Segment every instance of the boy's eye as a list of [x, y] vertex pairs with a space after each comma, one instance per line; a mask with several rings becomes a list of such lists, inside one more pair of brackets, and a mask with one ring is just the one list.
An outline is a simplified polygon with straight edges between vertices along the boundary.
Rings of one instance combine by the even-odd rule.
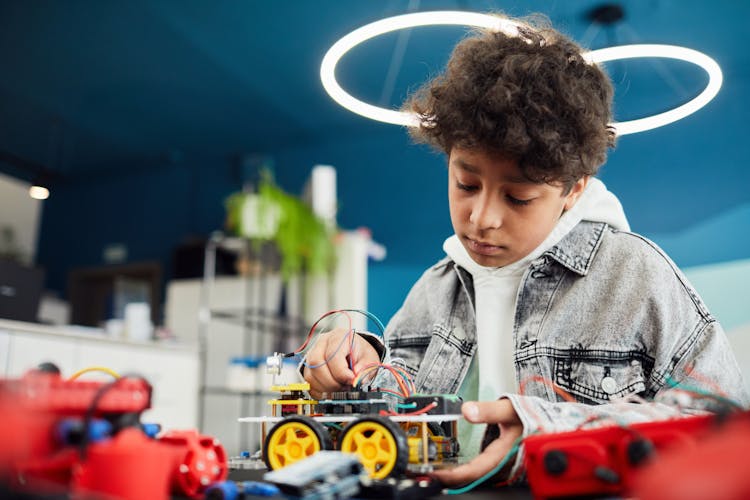
[[510, 195], [506, 195], [507, 200], [512, 204], [522, 206], [530, 204], [533, 199], [519, 199], [514, 197]]
[[470, 191], [475, 191], [478, 189], [477, 186], [464, 184], [456, 180], [456, 184], [458, 188], [462, 190], [472, 192]]

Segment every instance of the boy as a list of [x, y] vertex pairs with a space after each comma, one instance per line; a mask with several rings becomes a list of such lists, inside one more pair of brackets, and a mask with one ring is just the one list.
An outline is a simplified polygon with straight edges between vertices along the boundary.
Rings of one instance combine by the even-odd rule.
[[[448, 157], [450, 215], [455, 233], [443, 245], [448, 256], [424, 273], [386, 329], [387, 362], [404, 368], [414, 379], [418, 393], [457, 393], [467, 400], [461, 411], [469, 422], [498, 424], [500, 432], [475, 459], [454, 469], [435, 473], [445, 483], [456, 484], [482, 477], [508, 453], [516, 439], [536, 431], [568, 431], [592, 419], [609, 418], [630, 422], [666, 417], [680, 411], [706, 408], [710, 399], [677, 400], [690, 409], [666, 403], [675, 382], [690, 384], [745, 404], [747, 399], [739, 371], [721, 327], [671, 260], [655, 245], [630, 231], [618, 200], [594, 176], [615, 141], [611, 114], [612, 86], [600, 68], [584, 61], [576, 44], [548, 27], [519, 23], [517, 35], [484, 31], [457, 44], [444, 74], [426, 85], [406, 105], [420, 117], [421, 125], [410, 132], [416, 139], [442, 149]], [[308, 363], [321, 368], [304, 370], [314, 395], [346, 386], [361, 367], [380, 359], [379, 345], [367, 336], [355, 336], [353, 370], [349, 369], [346, 350], [335, 351], [346, 331], [335, 330], [322, 336], [307, 356]], [[471, 456], [481, 437], [476, 427], [460, 434], [464, 454]], [[380, 374], [372, 386], [392, 386], [386, 374]], [[561, 403], [560, 388], [574, 397], [577, 403]], [[638, 405], [632, 398], [654, 400]]]

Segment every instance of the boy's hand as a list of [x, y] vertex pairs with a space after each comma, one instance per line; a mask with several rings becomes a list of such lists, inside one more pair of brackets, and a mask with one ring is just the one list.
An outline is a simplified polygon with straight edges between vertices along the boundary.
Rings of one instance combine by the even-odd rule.
[[438, 470], [431, 474], [447, 485], [460, 485], [468, 483], [481, 477], [497, 466], [510, 450], [515, 440], [522, 435], [523, 426], [509, 399], [502, 399], [497, 401], [483, 402], [467, 402], [462, 405], [463, 416], [470, 422], [477, 424], [479, 423], [496, 424], [500, 426], [500, 436], [488, 445], [483, 452], [469, 462], [451, 469]]
[[[353, 346], [351, 337], [344, 339], [349, 333], [348, 328], [340, 327], [325, 333], [322, 333], [317, 342], [306, 354], [306, 365], [303, 372], [304, 379], [310, 384], [310, 395], [315, 398], [320, 398], [322, 392], [331, 392], [340, 390], [351, 384], [356, 374], [366, 366], [380, 361], [378, 353], [373, 346], [359, 335], [353, 333]], [[353, 370], [349, 368], [350, 345], [351, 347], [351, 362]], [[329, 361], [324, 364], [325, 360]]]

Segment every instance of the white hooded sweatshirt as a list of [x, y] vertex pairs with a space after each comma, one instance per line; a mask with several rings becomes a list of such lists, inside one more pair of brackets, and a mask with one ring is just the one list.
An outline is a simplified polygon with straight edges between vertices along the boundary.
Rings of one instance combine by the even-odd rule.
[[[472, 275], [474, 286], [477, 347], [477, 353], [459, 393], [464, 399], [495, 400], [504, 392], [518, 392], [518, 382], [515, 378], [513, 329], [517, 294], [521, 279], [531, 262], [555, 245], [574, 227], [582, 220], [604, 222], [617, 229], [628, 231], [629, 225], [619, 200], [606, 187], [603, 182], [595, 178], [590, 178], [586, 188], [573, 207], [563, 214], [549, 235], [536, 249], [520, 260], [500, 268], [486, 267], [477, 264], [470, 256], [456, 235], [449, 237], [442, 246], [448, 256]], [[469, 448], [478, 448], [477, 433], [474, 431]]]

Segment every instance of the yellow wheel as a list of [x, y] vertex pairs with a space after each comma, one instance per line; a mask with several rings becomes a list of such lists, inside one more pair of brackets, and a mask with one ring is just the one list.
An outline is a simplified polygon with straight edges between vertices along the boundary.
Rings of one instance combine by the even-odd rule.
[[269, 432], [265, 440], [263, 451], [264, 460], [269, 469], [276, 470], [308, 457], [321, 450], [332, 448], [331, 440], [326, 429], [322, 424], [304, 416], [293, 416], [280, 421]]
[[392, 475], [396, 476], [405, 472], [408, 460], [408, 445], [406, 436], [401, 428], [389, 419], [374, 416], [356, 420], [345, 428], [341, 437], [340, 446], [340, 451], [356, 454], [371, 477], [377, 479], [382, 479]]

